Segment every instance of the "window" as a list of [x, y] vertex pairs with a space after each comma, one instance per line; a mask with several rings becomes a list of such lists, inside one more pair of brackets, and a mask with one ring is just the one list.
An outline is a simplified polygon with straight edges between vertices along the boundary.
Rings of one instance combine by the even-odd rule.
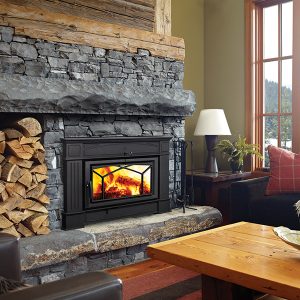
[[299, 91], [295, 86], [296, 78], [300, 79], [299, 72], [299, 55], [300, 57], [299, 41], [295, 41], [297, 27], [297, 15], [300, 15], [299, 1], [285, 0], [246, 0], [246, 76], [247, 138], [251, 141], [260, 145], [265, 159], [262, 166], [261, 161], [252, 161], [252, 167], [268, 166], [269, 160], [266, 151], [266, 147], [270, 144], [298, 152], [300, 151], [300, 139], [299, 128], [300, 121], [299, 108], [300, 104]]

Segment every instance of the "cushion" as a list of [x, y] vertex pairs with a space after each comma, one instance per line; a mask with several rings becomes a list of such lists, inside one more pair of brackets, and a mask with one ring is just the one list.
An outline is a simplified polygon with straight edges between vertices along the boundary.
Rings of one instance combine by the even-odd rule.
[[266, 191], [266, 195], [271, 195], [283, 193], [291, 193], [300, 192], [300, 154], [296, 154], [287, 150], [270, 145], [267, 147], [270, 159], [270, 178], [267, 187]]

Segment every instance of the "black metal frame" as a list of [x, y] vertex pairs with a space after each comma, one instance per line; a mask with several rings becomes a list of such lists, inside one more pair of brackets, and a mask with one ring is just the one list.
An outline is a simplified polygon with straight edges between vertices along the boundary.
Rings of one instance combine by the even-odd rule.
[[[63, 161], [64, 199], [64, 210], [62, 214], [62, 225], [63, 229], [69, 229], [80, 228], [89, 223], [130, 216], [146, 214], [159, 213], [170, 211], [169, 186], [169, 146], [170, 136], [156, 136], [154, 137], [130, 137], [96, 138], [71, 138], [63, 139]], [[110, 200], [92, 207], [86, 207], [86, 198], [89, 188], [89, 179], [91, 178], [86, 176], [86, 167], [101, 162], [119, 162], [134, 161], [153, 162], [156, 176], [154, 186], [156, 190], [153, 194], [151, 199], [147, 199], [147, 196], [135, 197], [127, 199], [120, 199], [117, 203]]]

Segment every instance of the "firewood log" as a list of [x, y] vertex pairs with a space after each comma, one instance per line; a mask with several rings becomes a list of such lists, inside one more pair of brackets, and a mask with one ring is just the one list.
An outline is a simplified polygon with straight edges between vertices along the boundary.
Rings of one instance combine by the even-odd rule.
[[42, 224], [42, 226], [49, 226], [49, 218], [47, 218]]
[[34, 233], [24, 225], [21, 223], [19, 223], [17, 227], [17, 231], [23, 235], [25, 237], [29, 237], [34, 235]]
[[0, 144], [0, 153], [3, 154], [5, 150], [6, 146], [6, 142], [5, 141], [1, 141]]
[[0, 154], [0, 163], [1, 163], [5, 160], [5, 156], [4, 156]]
[[34, 160], [41, 164], [43, 164], [45, 161], [45, 152], [43, 152], [39, 150], [37, 150], [34, 154], [33, 156]]
[[2, 131], [0, 131], [0, 142], [5, 141], [6, 137], [5, 139], [5, 133]]
[[49, 204], [50, 202], [50, 198], [45, 194], [43, 194], [37, 199], [40, 203], [45, 204]]
[[19, 198], [21, 197], [17, 197], [13, 196], [14, 197], [10, 197], [4, 202], [0, 202], [0, 214], [1, 214], [14, 210], [22, 201], [23, 200]]
[[5, 182], [4, 181], [0, 181], [0, 193], [2, 193], [5, 189]]
[[42, 152], [45, 152], [45, 148], [43, 146], [40, 142], [41, 141], [36, 141], [38, 142], [32, 143], [33, 149], [37, 151], [38, 150]]
[[6, 190], [3, 190], [0, 194], [0, 198], [2, 201], [6, 201], [9, 197], [9, 196]]
[[36, 173], [34, 176], [36, 177], [36, 180], [38, 183], [43, 181], [49, 178], [47, 175], [43, 175], [43, 174]]
[[20, 209], [28, 209], [34, 205], [35, 203], [35, 201], [28, 199], [22, 199], [22, 201], [17, 204], [17, 207]]
[[26, 196], [26, 191], [24, 185], [21, 184], [17, 182], [15, 183], [6, 183], [5, 186], [6, 190], [10, 196], [21, 196], [23, 198], [27, 197]]
[[22, 138], [21, 136], [20, 143], [21, 145], [28, 144], [33, 144], [39, 141], [40, 139], [40, 137], [27, 137], [23, 136]]
[[37, 201], [34, 205], [29, 208], [29, 210], [38, 212], [45, 213], [47, 214], [48, 212], [47, 208], [45, 206], [38, 202]]
[[9, 162], [13, 164], [15, 164], [19, 166], [24, 168], [29, 169], [31, 168], [34, 162], [30, 160], [22, 159], [15, 156], [9, 155], [11, 156], [7, 156], [7, 162]]
[[23, 219], [24, 216], [22, 211], [18, 210], [13, 210], [5, 213], [5, 217], [6, 217], [15, 224], [16, 224], [20, 223]]
[[33, 173], [37, 173], [45, 175], [47, 174], [47, 168], [46, 164], [39, 164], [41, 165], [33, 166], [30, 170], [30, 172]]
[[24, 186], [29, 187], [32, 185], [32, 180], [33, 180], [31, 172], [29, 170], [25, 170], [23, 174], [18, 180], [18, 182], [19, 182], [24, 185]]
[[5, 229], [10, 227], [14, 224], [12, 222], [8, 220], [5, 216], [1, 215], [0, 216], [0, 227], [1, 229]]
[[24, 221], [23, 221], [26, 227], [27, 227], [32, 231], [36, 233], [39, 228], [42, 224], [47, 218], [49, 216], [46, 214], [38, 213], [29, 217]]
[[24, 221], [26, 219], [30, 216], [36, 213], [36, 212], [28, 210], [29, 209], [25, 209], [23, 212], [23, 216], [22, 221]]
[[2, 171], [1, 178], [8, 182], [16, 182], [21, 176], [22, 175], [21, 170], [16, 164], [12, 164], [7, 162], [3, 167]]
[[11, 128], [8, 128], [3, 130], [5, 134], [7, 140], [8, 139], [10, 140], [15, 139], [19, 139], [24, 136], [23, 135], [23, 134], [19, 131], [15, 129]]
[[46, 186], [47, 185], [43, 183], [39, 183], [35, 188], [30, 190], [30, 191], [27, 192], [27, 197], [30, 198], [37, 199], [44, 193]]
[[5, 233], [10, 234], [17, 237], [17, 238], [21, 237], [21, 234], [18, 232], [17, 231], [15, 228], [15, 226], [10, 226], [10, 227], [3, 229], [1, 232]]
[[37, 229], [36, 234], [43, 235], [45, 235], [50, 233], [50, 229], [46, 226], [42, 226]]
[[19, 158], [23, 159], [27, 159], [27, 160], [31, 159], [34, 153], [34, 149], [32, 148], [28, 145], [21, 145], [19, 141], [17, 140], [11, 140], [6, 143], [8, 148], [12, 153], [13, 154]]
[[17, 127], [21, 128], [22, 131], [26, 137], [34, 137], [42, 133], [42, 129], [40, 124], [36, 119], [29, 117], [21, 119], [17, 123]]

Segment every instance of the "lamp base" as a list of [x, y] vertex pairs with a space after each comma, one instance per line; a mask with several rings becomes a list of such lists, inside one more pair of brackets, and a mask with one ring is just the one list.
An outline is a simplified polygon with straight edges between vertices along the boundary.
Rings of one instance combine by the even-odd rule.
[[215, 153], [215, 149], [217, 141], [218, 136], [216, 135], [205, 135], [206, 144], [208, 153], [207, 156], [205, 170], [206, 173], [218, 173], [218, 168]]

